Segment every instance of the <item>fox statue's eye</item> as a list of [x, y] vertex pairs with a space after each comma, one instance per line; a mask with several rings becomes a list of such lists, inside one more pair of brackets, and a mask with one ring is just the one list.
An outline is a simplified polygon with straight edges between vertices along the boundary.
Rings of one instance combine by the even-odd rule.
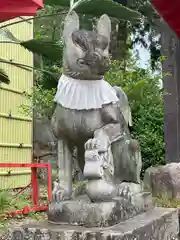
[[72, 33], [72, 39], [73, 43], [77, 45], [84, 51], [88, 50], [87, 49], [87, 45], [86, 47], [87, 44], [85, 40], [83, 35], [81, 34], [78, 33], [80, 32], [76, 32]]
[[84, 59], [80, 58], [78, 59], [76, 60], [78, 61], [76, 61], [79, 67], [83, 67], [81, 66], [84, 65]]
[[78, 42], [78, 46], [84, 51], [86, 51], [85, 46], [83, 44], [79, 43]]

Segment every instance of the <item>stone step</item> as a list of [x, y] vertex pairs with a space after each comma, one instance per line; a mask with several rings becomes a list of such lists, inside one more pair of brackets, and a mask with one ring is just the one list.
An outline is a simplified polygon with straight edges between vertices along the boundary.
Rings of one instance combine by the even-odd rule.
[[27, 239], [42, 240], [106, 240], [169, 240], [175, 240], [179, 232], [178, 211], [177, 209], [167, 208], [155, 208], [147, 212], [139, 215], [128, 220], [111, 227], [103, 228], [87, 228], [79, 226], [65, 225], [60, 225], [50, 224], [47, 222], [42, 222], [38, 224], [32, 224], [24, 225], [20, 228], [12, 230], [9, 235], [8, 240], [16, 240], [14, 239], [23, 240]]

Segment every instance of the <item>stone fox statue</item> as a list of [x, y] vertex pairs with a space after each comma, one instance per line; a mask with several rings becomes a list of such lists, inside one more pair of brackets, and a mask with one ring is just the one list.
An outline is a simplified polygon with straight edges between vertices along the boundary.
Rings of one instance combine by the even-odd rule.
[[73, 146], [77, 147], [78, 155], [78, 161], [86, 179], [88, 179], [87, 189], [87, 193], [91, 200], [96, 200], [100, 195], [104, 199], [113, 197], [117, 195], [117, 187], [122, 181], [140, 183], [141, 157], [138, 141], [131, 139], [127, 124], [131, 124], [131, 118], [129, 105], [126, 95], [120, 87], [113, 87], [104, 80], [104, 75], [108, 69], [108, 50], [110, 42], [111, 26], [111, 21], [107, 15], [102, 15], [98, 21], [96, 31], [79, 30], [79, 16], [74, 12], [66, 16], [63, 35], [65, 44], [63, 58], [63, 73], [59, 80], [57, 92], [55, 97], [56, 107], [52, 120], [53, 131], [58, 140], [58, 163], [57, 180], [54, 184], [53, 195], [53, 199], [56, 201], [66, 200], [71, 198], [72, 190], [72, 150]]

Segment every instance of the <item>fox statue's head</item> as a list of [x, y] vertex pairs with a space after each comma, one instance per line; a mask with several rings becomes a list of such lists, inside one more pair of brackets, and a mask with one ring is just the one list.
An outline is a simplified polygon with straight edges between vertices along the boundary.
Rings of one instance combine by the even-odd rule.
[[97, 23], [96, 31], [88, 31], [79, 29], [79, 18], [77, 14], [73, 11], [72, 13], [67, 16], [65, 20], [64, 27], [63, 35], [65, 46], [64, 45], [63, 64], [63, 68], [65, 74], [74, 78], [85, 80], [97, 80], [102, 79], [106, 71], [108, 71], [109, 54], [108, 50], [109, 50], [110, 39], [111, 29], [111, 22], [109, 17], [105, 14], [101, 16]]

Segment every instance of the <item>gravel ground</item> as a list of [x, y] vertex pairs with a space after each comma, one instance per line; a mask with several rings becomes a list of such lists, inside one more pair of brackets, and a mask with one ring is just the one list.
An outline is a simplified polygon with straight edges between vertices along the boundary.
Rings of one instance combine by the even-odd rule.
[[35, 217], [28, 217], [21, 219], [11, 219], [4, 222], [4, 228], [2, 225], [0, 228], [0, 240], [7, 240], [8, 233], [9, 229], [12, 229], [16, 227], [19, 227], [24, 224], [36, 223], [47, 218], [47, 215], [44, 213], [39, 213], [36, 215], [33, 216]]
[[13, 220], [15, 219], [8, 221], [7, 222], [5, 226], [5, 227], [0, 229], [0, 240], [6, 240], [7, 238], [9, 229], [16, 228], [14, 227], [19, 227], [23, 224], [34, 223], [38, 221], [36, 220], [32, 220], [28, 219], [22, 220], [23, 219], [19, 220]]

